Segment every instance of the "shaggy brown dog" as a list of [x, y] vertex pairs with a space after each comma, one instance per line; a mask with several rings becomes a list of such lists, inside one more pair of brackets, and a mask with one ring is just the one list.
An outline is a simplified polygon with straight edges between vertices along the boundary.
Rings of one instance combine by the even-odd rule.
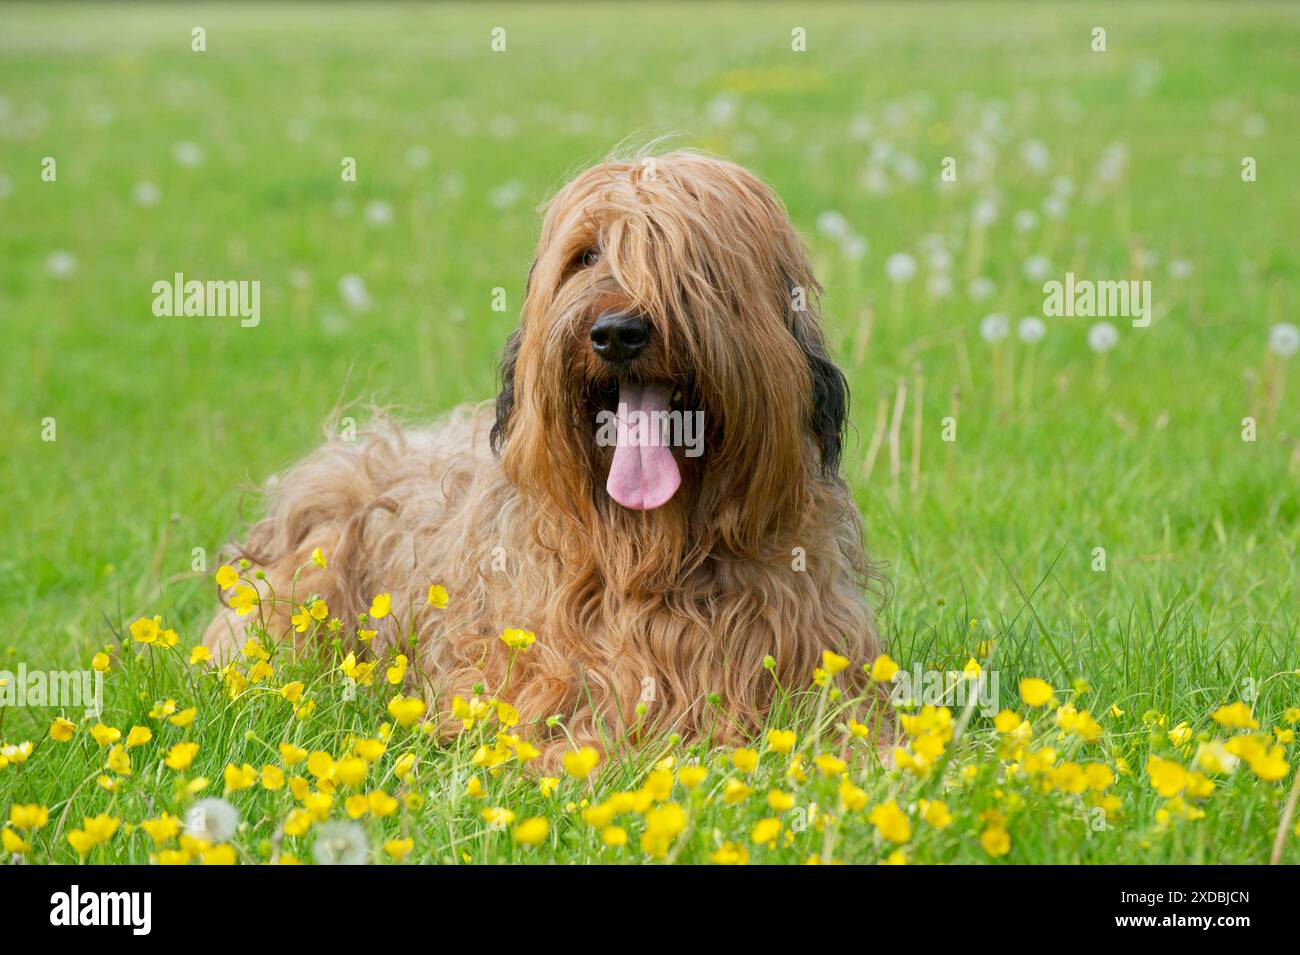
[[[728, 740], [757, 729], [775, 688], [762, 663], [770, 654], [782, 686], [805, 687], [829, 648], [855, 662], [839, 679], [860, 688], [862, 665], [880, 652], [866, 592], [874, 577], [865, 552], [861, 520], [837, 471], [848, 398], [844, 377], [827, 356], [816, 307], [819, 293], [806, 250], [774, 192], [747, 171], [728, 162], [686, 151], [651, 158], [601, 163], [577, 176], [548, 205], [519, 326], [507, 343], [496, 405], [461, 408], [433, 427], [406, 431], [386, 424], [352, 442], [332, 440], [271, 485], [269, 515], [254, 527], [240, 553], [264, 571], [278, 598], [263, 600], [272, 633], [286, 633], [293, 606], [318, 594], [349, 629], [380, 592], [392, 592], [394, 615], [374, 623], [373, 652], [387, 654], [413, 630], [418, 635], [420, 669], [441, 713], [455, 695], [495, 694], [518, 707], [522, 729], [554, 754], [561, 737], [544, 719], [559, 714], [575, 740], [605, 748], [655, 732]], [[227, 609], [211, 624], [204, 642], [225, 660], [244, 642], [243, 621]], [[656, 441], [655, 413], [677, 427], [683, 419], [702, 424], [697, 451]], [[536, 632], [536, 645], [514, 657], [499, 637], [506, 627]], [[427, 588], [436, 582], [452, 595], [445, 611], [427, 606]], [[309, 561], [314, 547], [328, 555], [328, 570]]]

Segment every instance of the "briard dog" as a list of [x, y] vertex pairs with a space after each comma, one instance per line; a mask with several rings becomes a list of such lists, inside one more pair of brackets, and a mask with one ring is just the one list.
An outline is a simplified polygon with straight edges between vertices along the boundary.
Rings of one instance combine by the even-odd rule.
[[[772, 189], [738, 165], [690, 151], [601, 163], [578, 175], [548, 204], [518, 326], [505, 347], [496, 402], [458, 409], [434, 426], [405, 430], [385, 421], [350, 441], [333, 439], [271, 484], [269, 515], [253, 527], [238, 554], [264, 573], [261, 615], [272, 633], [293, 633], [288, 620], [302, 602], [320, 597], [350, 635], [376, 594], [391, 593], [394, 614], [361, 625], [378, 633], [358, 654], [405, 653], [415, 637], [424, 695], [443, 714], [454, 697], [497, 696], [520, 711], [520, 728], [553, 760], [565, 737], [603, 749], [673, 732], [690, 739], [736, 740], [757, 731], [777, 688], [807, 687], [828, 649], [855, 663], [836, 679], [857, 691], [866, 684], [862, 666], [880, 652], [869, 597], [877, 577], [865, 551], [861, 518], [838, 471], [848, 403], [846, 379], [829, 357], [819, 322], [819, 293], [805, 246]], [[244, 641], [244, 618], [226, 608], [204, 638], [218, 660], [230, 659]], [[536, 634], [528, 651], [512, 650], [501, 637], [508, 628]], [[425, 598], [432, 583], [446, 587], [450, 603], [440, 609]], [[326, 567], [309, 559], [320, 548]]]

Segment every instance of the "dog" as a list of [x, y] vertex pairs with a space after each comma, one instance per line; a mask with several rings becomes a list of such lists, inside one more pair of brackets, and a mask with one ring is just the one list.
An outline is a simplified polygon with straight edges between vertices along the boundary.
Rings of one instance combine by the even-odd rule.
[[[774, 191], [743, 167], [693, 150], [601, 162], [578, 175], [547, 204], [518, 326], [505, 344], [497, 400], [457, 409], [434, 426], [407, 430], [385, 419], [351, 441], [332, 439], [268, 487], [269, 511], [235, 550], [260, 573], [261, 614], [271, 633], [296, 636], [289, 619], [304, 600], [323, 598], [349, 647], [382, 659], [418, 640], [418, 672], [438, 713], [456, 696], [507, 700], [550, 762], [571, 742], [600, 749], [675, 734], [690, 740], [737, 741], [758, 730], [777, 687], [808, 687], [827, 649], [854, 662], [837, 680], [856, 691], [868, 686], [862, 667], [881, 652], [873, 610], [882, 576], [866, 553], [863, 522], [838, 471], [849, 399], [845, 377], [828, 355], [818, 312], [820, 293], [806, 248]], [[204, 636], [217, 661], [230, 661], [244, 643], [246, 618], [225, 607]], [[394, 613], [360, 625], [376, 632], [367, 648], [353, 639], [359, 621], [379, 593], [391, 593]], [[501, 637], [508, 630], [536, 635], [531, 648], [511, 648]], [[431, 606], [425, 595], [434, 583], [450, 594], [446, 608]]]

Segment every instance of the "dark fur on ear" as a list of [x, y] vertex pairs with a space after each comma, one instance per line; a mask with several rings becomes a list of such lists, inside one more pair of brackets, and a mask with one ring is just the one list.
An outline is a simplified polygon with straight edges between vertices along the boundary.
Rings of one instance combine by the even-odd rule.
[[796, 325], [795, 336], [809, 365], [812, 386], [810, 431], [821, 447], [821, 463], [824, 474], [828, 477], [837, 474], [845, 433], [849, 404], [849, 389], [845, 376], [828, 355], [822, 334], [808, 324]]
[[496, 418], [490, 433], [490, 443], [494, 453], [500, 454], [505, 440], [515, 400], [514, 387], [515, 371], [520, 345], [520, 330], [516, 329], [509, 337], [502, 354], [500, 369], [501, 384], [495, 403]]
[[[790, 314], [791, 331], [809, 366], [812, 387], [810, 431], [819, 444], [821, 451], [821, 465], [825, 476], [830, 477], [837, 474], [846, 429], [850, 395], [846, 377], [828, 356], [824, 338], [815, 319], [792, 309]], [[796, 284], [787, 277], [786, 282], [792, 303], [795, 295]]]

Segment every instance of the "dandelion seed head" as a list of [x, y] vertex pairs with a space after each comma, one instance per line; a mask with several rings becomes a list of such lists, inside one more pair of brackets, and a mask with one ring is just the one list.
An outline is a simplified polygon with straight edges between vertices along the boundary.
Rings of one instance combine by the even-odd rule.
[[369, 846], [365, 832], [359, 825], [350, 822], [332, 821], [319, 826], [315, 843], [312, 850], [314, 860], [320, 865], [360, 865], [366, 863], [369, 853]]
[[1003, 340], [1009, 334], [1010, 322], [1009, 317], [1001, 313], [995, 313], [987, 316], [980, 322], [980, 333], [982, 338], [991, 343]]
[[1087, 342], [1090, 349], [1099, 354], [1103, 354], [1113, 349], [1119, 341], [1119, 335], [1114, 325], [1109, 322], [1104, 321], [1094, 324], [1087, 332]]
[[915, 259], [907, 253], [894, 253], [886, 260], [886, 273], [892, 282], [899, 283], [907, 281], [914, 277], [917, 268]]
[[1042, 319], [1035, 316], [1026, 316], [1019, 321], [1017, 328], [1019, 338], [1024, 342], [1030, 344], [1037, 343], [1045, 337], [1046, 331], [1046, 324]]
[[1268, 340], [1268, 348], [1275, 354], [1284, 358], [1291, 357], [1300, 347], [1300, 329], [1295, 324], [1283, 322], [1274, 325], [1270, 330]]
[[215, 844], [228, 841], [236, 834], [240, 821], [240, 815], [233, 805], [224, 799], [212, 797], [201, 800], [193, 805], [187, 815], [187, 834]]

